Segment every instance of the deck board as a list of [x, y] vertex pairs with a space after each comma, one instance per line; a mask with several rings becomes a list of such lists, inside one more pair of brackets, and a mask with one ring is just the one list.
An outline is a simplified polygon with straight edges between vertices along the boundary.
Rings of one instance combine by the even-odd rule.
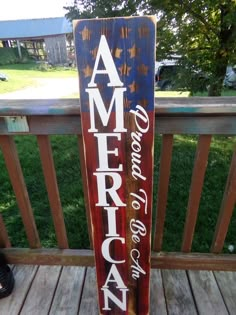
[[228, 310], [230, 315], [235, 315], [236, 313], [236, 272], [227, 272], [222, 271], [218, 272], [214, 272], [219, 288], [223, 297]]
[[37, 272], [33, 282], [26, 298], [22, 309], [20, 313], [22, 315], [39, 315], [48, 314], [51, 306], [58, 281], [62, 267], [58, 266], [40, 266]]
[[151, 272], [151, 276], [150, 287], [151, 285], [150, 294], [150, 315], [167, 315], [165, 296], [163, 285], [162, 277], [161, 275], [161, 271], [156, 269], [152, 269]]
[[77, 315], [78, 313], [79, 304], [81, 297], [83, 288], [85, 273], [86, 268], [84, 267], [79, 268], [77, 267], [65, 266], [62, 271], [55, 294], [52, 305], [49, 315], [54, 315], [59, 313], [61, 315]]
[[[99, 315], [98, 307], [95, 269], [90, 267], [72, 267], [48, 266], [16, 265], [13, 269], [15, 280], [15, 287], [13, 293], [7, 298], [0, 300], [0, 315], [24, 315], [28, 314], [53, 315]], [[228, 314], [232, 315], [236, 315], [236, 272], [187, 271], [179, 270], [165, 270], [151, 269], [151, 299], [150, 315], [204, 314], [211, 315], [215, 314], [220, 315]]]
[[98, 306], [98, 302], [97, 298], [96, 280], [95, 268], [89, 268], [91, 267], [87, 268], [86, 276], [85, 280], [83, 293], [79, 311], [79, 315], [83, 315], [87, 314], [92, 315], [98, 315], [99, 313]]
[[170, 315], [189, 315], [189, 314], [193, 315], [197, 314], [197, 312], [194, 301], [189, 284], [187, 276], [185, 271], [181, 270], [163, 270], [162, 273], [166, 300], [168, 313]]
[[38, 267], [29, 265], [28, 266], [24, 265], [18, 265], [14, 267], [13, 272], [15, 280], [15, 284], [14, 289], [12, 293], [9, 297], [0, 300], [0, 314], [3, 315], [14, 315], [19, 314], [20, 311], [23, 305], [25, 299], [30, 288], [32, 282], [38, 269]]
[[188, 273], [191, 285], [199, 314], [217, 315], [221, 314], [222, 315], [229, 315], [223, 299], [220, 291], [217, 284], [213, 273], [206, 271], [189, 271]]

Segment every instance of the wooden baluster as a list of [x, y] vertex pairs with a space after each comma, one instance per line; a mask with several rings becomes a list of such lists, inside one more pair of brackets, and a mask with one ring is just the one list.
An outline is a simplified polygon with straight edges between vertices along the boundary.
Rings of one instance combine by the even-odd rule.
[[208, 161], [208, 156], [210, 148], [211, 139], [211, 135], [200, 135], [199, 138], [195, 158], [194, 168], [193, 170], [190, 190], [187, 211], [182, 246], [182, 251], [187, 252], [191, 251], [191, 249], [195, 228], [199, 206], [205, 174], [206, 169]]
[[2, 150], [6, 165], [16, 198], [21, 214], [22, 219], [25, 229], [30, 248], [40, 248], [40, 242], [32, 210], [29, 198], [22, 171], [19, 159], [14, 141], [11, 136], [0, 136], [0, 145]]
[[160, 251], [162, 247], [162, 243], [164, 230], [164, 225], [166, 213], [166, 209], [168, 193], [169, 180], [170, 174], [172, 154], [173, 142], [173, 135], [163, 135], [162, 142], [162, 147], [160, 161], [160, 168], [158, 188], [157, 205], [157, 211], [155, 229], [154, 236], [153, 249], [156, 251]]
[[37, 137], [38, 143], [44, 176], [46, 186], [53, 220], [58, 244], [59, 248], [64, 249], [69, 248], [64, 220], [64, 217], [60, 199], [59, 191], [57, 183], [56, 175], [53, 158], [50, 141], [48, 136], [41, 135]]
[[211, 248], [211, 252], [215, 253], [219, 253], [222, 251], [230, 222], [235, 205], [236, 201], [236, 151], [235, 149], [232, 159], [228, 176], [224, 194], [219, 215]]
[[11, 245], [8, 235], [3, 219], [1, 213], [0, 215], [0, 248], [7, 248], [11, 247]]
[[78, 135], [79, 157], [80, 155], [80, 167], [81, 171], [83, 188], [85, 205], [86, 210], [86, 214], [88, 229], [90, 244], [90, 248], [93, 248], [92, 229], [91, 224], [91, 220], [89, 208], [89, 202], [88, 191], [87, 180], [85, 163], [84, 156], [84, 151], [83, 140], [82, 135]]

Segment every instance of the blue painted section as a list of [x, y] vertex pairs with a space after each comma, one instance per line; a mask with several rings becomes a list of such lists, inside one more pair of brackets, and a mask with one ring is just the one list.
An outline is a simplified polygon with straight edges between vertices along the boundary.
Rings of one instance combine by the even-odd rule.
[[[133, 109], [145, 98], [146, 103], [145, 108], [152, 111], [154, 107], [154, 97], [153, 93], [154, 87], [154, 69], [155, 51], [153, 48], [155, 44], [155, 27], [153, 27], [153, 22], [145, 17], [139, 17], [139, 19], [135, 18], [129, 19], [123, 18], [111, 19], [107, 19], [103, 26], [98, 19], [90, 20], [83, 20], [76, 24], [74, 29], [77, 64], [79, 70], [80, 84], [80, 89], [81, 105], [82, 111], [88, 111], [88, 93], [85, 91], [91, 79], [91, 75], [85, 75], [84, 69], [88, 67], [94, 70], [95, 58], [93, 54], [98, 47], [101, 38], [101, 34], [105, 34], [108, 45], [113, 55], [113, 59], [121, 81], [128, 90], [124, 93], [124, 97], [128, 102], [124, 110], [128, 112]], [[100, 92], [104, 102], [110, 100], [114, 91], [105, 88], [108, 82], [108, 76], [100, 75], [96, 77], [97, 82], [100, 87]], [[128, 73], [121, 73], [121, 69], [125, 64], [129, 70]], [[141, 65], [146, 69], [145, 73], [141, 73], [139, 66]], [[120, 56], [114, 55], [116, 49], [120, 50]], [[135, 91], [131, 87], [135, 81], [136, 86]], [[126, 30], [127, 34], [122, 36], [122, 30]], [[132, 49], [136, 51], [135, 56], [131, 53]], [[101, 63], [98, 69], [104, 69]], [[86, 34], [83, 36], [83, 31]]]
[[4, 40], [11, 39], [17, 39], [35, 37], [41, 37], [64, 34], [72, 32], [72, 24], [64, 17], [58, 17], [54, 18], [34, 19], [18, 20], [4, 21], [0, 21], [0, 40], [6, 39]]

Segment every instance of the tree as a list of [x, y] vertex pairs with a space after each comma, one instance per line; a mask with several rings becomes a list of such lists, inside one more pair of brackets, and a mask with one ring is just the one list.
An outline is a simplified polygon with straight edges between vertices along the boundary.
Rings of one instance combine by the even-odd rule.
[[[181, 67], [180, 82], [193, 91], [202, 88], [202, 84], [207, 83], [209, 87], [208, 94], [212, 96], [220, 96], [222, 88], [227, 66], [236, 63], [236, 0], [149, 0], [145, 1], [139, 0], [127, 0], [123, 1], [111, 0], [75, 0], [74, 5], [70, 7], [65, 7], [68, 11], [66, 17], [71, 20], [81, 18], [126, 16], [136, 15], [142, 12], [149, 14], [154, 14], [158, 17], [157, 32], [157, 60], [168, 58], [174, 54], [181, 56], [180, 61]], [[200, 77], [203, 81], [199, 80]]]
[[140, 0], [127, 0], [123, 1], [111, 0], [74, 0], [73, 6], [68, 6], [64, 8], [69, 11], [66, 15], [67, 18], [72, 21], [72, 20], [82, 18], [97, 18], [97, 17], [101, 18], [108, 17], [125, 16], [129, 16], [136, 15], [140, 5], [144, 1]]
[[182, 57], [180, 62], [183, 69], [181, 77], [181, 81], [193, 90], [198, 88], [198, 80], [192, 78], [198, 77], [200, 69], [207, 77], [209, 86], [208, 94], [212, 96], [217, 96], [221, 95], [223, 81], [226, 71], [227, 65], [236, 63], [236, 0], [150, 0], [148, 9], [146, 6], [146, 12], [157, 14], [158, 18], [157, 41], [158, 45], [157, 50], [157, 56], [159, 60], [163, 58], [169, 58], [174, 52]]

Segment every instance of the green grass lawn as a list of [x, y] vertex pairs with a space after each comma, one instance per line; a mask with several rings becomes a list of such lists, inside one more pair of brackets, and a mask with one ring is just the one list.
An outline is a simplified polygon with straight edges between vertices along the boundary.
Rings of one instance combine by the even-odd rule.
[[6, 93], [14, 91], [25, 88], [29, 86], [34, 86], [37, 84], [35, 79], [42, 78], [56, 78], [73, 77], [77, 77], [77, 69], [60, 67], [45, 68], [38, 64], [34, 63], [30, 63], [28, 64], [16, 64], [12, 65], [0, 66], [0, 71], [8, 76], [9, 81], [0, 81], [0, 94]]
[[[77, 141], [76, 136], [52, 136], [51, 138], [58, 182], [65, 219], [66, 226], [68, 231], [69, 243], [72, 248], [88, 248], [89, 246], [82, 188]], [[236, 140], [232, 137], [215, 137], [212, 143], [203, 192], [193, 245], [194, 251], [209, 251], [226, 181], [229, 165]], [[175, 136], [168, 201], [167, 214], [164, 235], [164, 250], [176, 251], [180, 250], [187, 204], [192, 171], [197, 140], [196, 136]], [[15, 138], [25, 179], [42, 243], [44, 247], [56, 246], [55, 235], [39, 157], [36, 138], [32, 136], [22, 136]], [[0, 178], [0, 211], [3, 216], [13, 245], [26, 247], [27, 243], [19, 212], [1, 153], [0, 154], [0, 167], [1, 171]], [[157, 181], [159, 169], [160, 137], [158, 136], [155, 141], [155, 174], [154, 197], [157, 192]], [[235, 211], [230, 227], [226, 242], [226, 251], [229, 244], [235, 244], [236, 211]]]

